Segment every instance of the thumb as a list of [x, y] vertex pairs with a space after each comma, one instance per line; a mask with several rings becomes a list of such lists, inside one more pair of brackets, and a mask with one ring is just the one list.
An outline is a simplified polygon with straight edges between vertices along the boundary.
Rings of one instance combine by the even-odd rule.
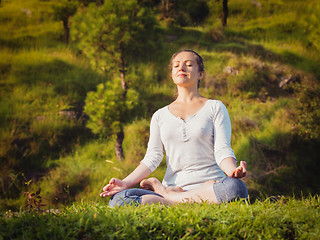
[[245, 169], [247, 165], [245, 161], [241, 161], [240, 164], [240, 166], [244, 167]]
[[110, 185], [115, 183], [116, 181], [116, 179], [115, 178], [111, 178], [111, 180], [109, 182]]

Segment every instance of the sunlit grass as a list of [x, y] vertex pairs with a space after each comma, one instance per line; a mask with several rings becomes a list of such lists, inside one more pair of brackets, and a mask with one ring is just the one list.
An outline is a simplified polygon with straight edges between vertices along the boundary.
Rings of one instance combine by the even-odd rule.
[[1, 237], [13, 239], [17, 236], [25, 238], [56, 238], [60, 239], [81, 238], [91, 239], [106, 238], [126, 239], [130, 238], [141, 239], [241, 239], [317, 239], [319, 235], [320, 224], [318, 220], [320, 216], [319, 207], [319, 196], [314, 197], [306, 197], [299, 200], [294, 198], [280, 198], [275, 202], [269, 199], [251, 204], [246, 204], [239, 202], [218, 205], [200, 204], [184, 204], [168, 207], [156, 204], [137, 207], [128, 206], [117, 208], [111, 208], [102, 203], [83, 202], [62, 209], [57, 213], [32, 213], [24, 212], [16, 213], [8, 212], [0, 219]]
[[[297, 155], [291, 156], [298, 145], [304, 152], [299, 141], [293, 141], [297, 136], [294, 117], [296, 105], [292, 87], [280, 89], [279, 84], [282, 79], [292, 75], [305, 86], [313, 84], [320, 74], [319, 69], [319, 4], [318, 0], [304, 1], [294, 1], [260, 0], [261, 8], [254, 5], [254, 1], [249, 0], [243, 1], [239, 0], [229, 1], [228, 25], [223, 29], [219, 18], [221, 11], [220, 7], [214, 9], [215, 15], [208, 26], [187, 27], [176, 31], [167, 32], [178, 39], [167, 44], [163, 53], [144, 63], [134, 62], [129, 68], [127, 74], [129, 85], [141, 91], [143, 112], [138, 112], [135, 121], [125, 126], [125, 138], [123, 146], [126, 160], [120, 163], [114, 158], [114, 138], [98, 140], [93, 138], [80, 119], [66, 119], [60, 112], [66, 110], [80, 112], [88, 91], [94, 91], [98, 83], [107, 81], [108, 77], [97, 73], [89, 67], [89, 62], [73, 44], [67, 45], [58, 40], [63, 33], [62, 23], [53, 21], [53, 11], [51, 6], [55, 2], [31, 0], [7, 0], [1, 2], [0, 15], [1, 34], [0, 39], [0, 145], [0, 157], [9, 165], [3, 166], [2, 176], [10, 180], [23, 171], [31, 169], [45, 175], [32, 185], [34, 189], [41, 185], [43, 197], [47, 204], [55, 204], [60, 206], [83, 200], [100, 201], [98, 195], [103, 185], [112, 177], [123, 178], [134, 169], [143, 157], [146, 150], [149, 131], [149, 124], [152, 113], [175, 99], [175, 87], [171, 80], [168, 65], [171, 52], [185, 48], [197, 50], [205, 60], [206, 77], [201, 83], [200, 93], [207, 97], [220, 100], [228, 107], [233, 127], [232, 144], [238, 160], [244, 160], [248, 162], [250, 190], [263, 191], [263, 184], [270, 186], [289, 173], [276, 172], [273, 176], [270, 167], [294, 166], [301, 158]], [[22, 204], [24, 195], [3, 200], [5, 206], [16, 209]], [[166, 168], [164, 161], [152, 175], [162, 179]], [[195, 235], [194, 228], [189, 231], [178, 233], [178, 236], [187, 238]], [[268, 179], [250, 178], [265, 171], [270, 174]], [[232, 68], [235, 72], [227, 73], [226, 67]], [[312, 157], [305, 162], [316, 164]], [[25, 182], [20, 182], [22, 192]], [[269, 232], [269, 236], [280, 236]], [[228, 228], [225, 223], [219, 227]], [[117, 230], [116, 237], [122, 232]], [[293, 182], [286, 179], [288, 185]], [[290, 188], [285, 194], [291, 194]], [[309, 164], [306, 169], [314, 166]], [[298, 173], [292, 171], [291, 175]]]

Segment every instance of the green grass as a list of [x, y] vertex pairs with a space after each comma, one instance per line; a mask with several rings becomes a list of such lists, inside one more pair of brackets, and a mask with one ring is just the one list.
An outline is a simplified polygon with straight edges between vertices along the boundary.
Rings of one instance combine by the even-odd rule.
[[320, 207], [319, 196], [299, 199], [282, 197], [276, 201], [269, 199], [251, 204], [239, 202], [218, 205], [202, 204], [181, 204], [169, 207], [156, 204], [137, 207], [130, 206], [111, 208], [104, 203], [84, 202], [58, 210], [60, 212], [42, 213], [21, 211], [16, 213], [8, 211], [0, 218], [0, 239], [7, 239], [127, 239], [318, 239], [320, 232]]
[[[157, 51], [139, 57], [128, 69], [127, 75], [130, 86], [138, 90], [141, 96], [141, 108], [132, 122], [125, 126], [124, 149], [126, 160], [120, 164], [114, 157], [114, 138], [100, 139], [92, 134], [85, 126], [86, 117], [82, 111], [87, 92], [95, 90], [97, 85], [109, 79], [90, 67], [89, 62], [73, 42], [66, 46], [61, 40], [63, 29], [62, 22], [54, 21], [52, 6], [57, 2], [36, 0], [2, 0], [0, 10], [0, 161], [0, 213], [10, 209], [17, 211], [24, 201], [25, 182], [21, 173], [25, 174], [28, 180], [32, 179], [31, 190], [35, 192], [40, 185], [43, 199], [46, 204], [62, 207], [82, 200], [95, 202], [103, 185], [112, 177], [122, 178], [132, 171], [143, 157], [146, 150], [149, 132], [149, 124], [152, 113], [174, 100], [175, 91], [168, 68], [168, 61], [174, 51], [187, 48], [197, 50], [205, 60], [206, 75], [199, 89], [204, 96], [223, 101], [229, 110], [233, 129], [232, 142], [237, 158], [248, 162], [248, 176], [246, 180], [253, 198], [268, 195], [292, 195], [300, 192], [318, 194], [320, 190], [318, 173], [319, 168], [317, 151], [320, 145], [318, 113], [319, 99], [313, 97], [319, 90], [320, 49], [319, 16], [320, 6], [317, 0], [301, 1], [285, 0], [281, 1], [260, 0], [261, 8], [255, 6], [251, 0], [239, 0], [229, 1], [228, 27], [222, 29], [220, 25], [220, 8], [215, 7], [206, 24], [197, 27], [171, 28], [162, 27], [162, 44]], [[161, 179], [165, 171], [165, 162], [152, 175]], [[280, 89], [279, 82], [291, 76], [295, 79]], [[63, 111], [72, 111], [78, 116], [69, 118]], [[228, 74], [226, 67], [235, 71]], [[184, 237], [182, 232], [177, 236]]]

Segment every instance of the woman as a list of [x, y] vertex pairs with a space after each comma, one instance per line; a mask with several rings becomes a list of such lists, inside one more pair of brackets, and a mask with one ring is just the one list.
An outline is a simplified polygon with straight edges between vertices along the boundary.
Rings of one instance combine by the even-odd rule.
[[[217, 204], [231, 201], [238, 198], [247, 198], [248, 193], [246, 185], [239, 178], [246, 176], [246, 162], [240, 162], [240, 166], [236, 167], [236, 158], [230, 145], [231, 139], [231, 124], [227, 109], [220, 101], [208, 99], [200, 95], [198, 89], [199, 82], [204, 76], [204, 65], [201, 56], [192, 50], [184, 50], [174, 54], [171, 59], [171, 76], [178, 89], [178, 98], [169, 105], [156, 111], [152, 117], [150, 127], [150, 137], [146, 155], [137, 168], [123, 180], [112, 178], [109, 183], [103, 189], [101, 196], [105, 197], [114, 195], [109, 202], [110, 206], [129, 204], [143, 204], [160, 202], [167, 205], [183, 202], [201, 202], [205, 201]], [[146, 179], [159, 165], [163, 158], [164, 150], [166, 154], [167, 169], [162, 184], [155, 178]], [[141, 189], [129, 188], [140, 182]]]

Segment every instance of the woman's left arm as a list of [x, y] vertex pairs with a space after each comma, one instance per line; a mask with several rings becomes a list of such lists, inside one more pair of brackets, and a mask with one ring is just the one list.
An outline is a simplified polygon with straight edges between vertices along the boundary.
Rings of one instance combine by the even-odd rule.
[[221, 169], [230, 177], [239, 178], [245, 177], [246, 173], [246, 162], [241, 161], [239, 167], [237, 167], [236, 162], [236, 158], [234, 152], [231, 147], [231, 123], [228, 111], [224, 104], [220, 100], [217, 104], [216, 113], [214, 123], [214, 148], [216, 161]]
[[229, 157], [222, 160], [219, 166], [227, 175], [227, 176], [237, 178], [241, 178], [246, 176], [246, 162], [244, 161], [240, 161], [240, 166], [238, 167], [236, 166], [236, 162], [234, 158], [230, 157]]

